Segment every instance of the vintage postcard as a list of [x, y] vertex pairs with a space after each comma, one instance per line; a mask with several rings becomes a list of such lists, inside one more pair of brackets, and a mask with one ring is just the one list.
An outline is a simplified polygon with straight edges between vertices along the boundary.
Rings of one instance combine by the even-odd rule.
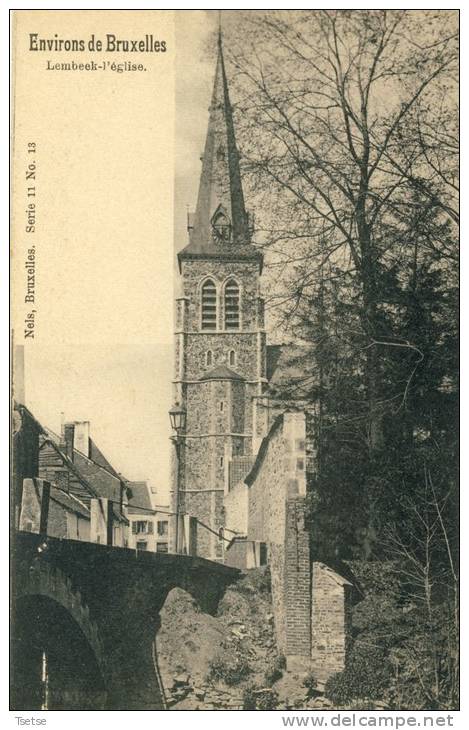
[[11, 709], [38, 718], [48, 710], [281, 711], [288, 717], [305, 710], [340, 727], [350, 717], [401, 717], [401, 727], [429, 722], [451, 727], [459, 706], [458, 361], [459, 208], [458, 10], [317, 10], [17, 10], [12, 13], [11, 478]]

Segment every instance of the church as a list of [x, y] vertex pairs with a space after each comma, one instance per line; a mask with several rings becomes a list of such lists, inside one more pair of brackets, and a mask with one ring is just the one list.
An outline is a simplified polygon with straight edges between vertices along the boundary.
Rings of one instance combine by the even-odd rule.
[[223, 560], [225, 519], [224, 500], [231, 486], [248, 472], [266, 427], [263, 403], [267, 380], [267, 355], [264, 322], [264, 303], [260, 294], [260, 281], [263, 265], [263, 255], [252, 243], [252, 222], [245, 206], [221, 37], [218, 41], [218, 56], [195, 215], [188, 216], [189, 244], [178, 253], [178, 260], [182, 283], [182, 296], [176, 300], [174, 400], [186, 409], [186, 426], [179, 458], [177, 484], [173, 490], [173, 510], [193, 516], [213, 531], [198, 530], [197, 553], [212, 560]]
[[283, 372], [281, 347], [267, 345], [260, 284], [264, 257], [252, 241], [253, 225], [245, 205], [221, 39], [219, 35], [217, 62], [195, 215], [188, 217], [189, 244], [178, 253], [182, 294], [176, 302], [174, 400], [180, 413], [185, 413], [185, 425], [177, 434], [171, 497], [173, 514], [177, 514], [172, 551], [189, 553], [245, 570], [269, 564], [276, 640], [290, 670], [307, 671], [314, 665], [316, 676], [324, 679], [343, 668], [348, 644], [351, 602], [356, 598], [353, 577], [337, 566], [326, 565], [312, 547], [307, 498], [309, 481], [316, 468], [315, 414], [309, 409], [279, 407], [272, 395], [272, 386]]

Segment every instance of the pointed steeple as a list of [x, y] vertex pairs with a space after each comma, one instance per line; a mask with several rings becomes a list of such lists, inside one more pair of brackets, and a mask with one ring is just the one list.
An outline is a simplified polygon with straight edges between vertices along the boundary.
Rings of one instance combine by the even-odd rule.
[[236, 144], [235, 134], [223, 53], [221, 29], [218, 31], [218, 55], [202, 166], [196, 210], [189, 230], [190, 242], [178, 255], [180, 261], [185, 258], [204, 257], [227, 259], [262, 259], [260, 252], [251, 244], [249, 222], [245, 206], [240, 174], [239, 155]]

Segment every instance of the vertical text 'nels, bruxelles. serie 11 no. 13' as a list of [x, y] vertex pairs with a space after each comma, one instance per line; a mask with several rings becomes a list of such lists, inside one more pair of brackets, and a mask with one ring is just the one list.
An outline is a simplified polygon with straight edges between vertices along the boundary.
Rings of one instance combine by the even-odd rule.
[[[37, 151], [36, 142], [27, 142], [27, 161], [25, 173], [26, 189], [26, 210], [25, 233], [30, 237], [34, 237], [36, 233], [37, 210], [36, 205], [36, 189], [37, 167], [36, 155]], [[36, 245], [35, 238], [33, 238], [33, 242], [27, 248], [25, 264], [24, 265], [26, 273], [26, 289], [24, 299], [24, 303], [28, 305], [36, 305]], [[37, 309], [28, 306], [24, 319], [24, 339], [34, 339]]]

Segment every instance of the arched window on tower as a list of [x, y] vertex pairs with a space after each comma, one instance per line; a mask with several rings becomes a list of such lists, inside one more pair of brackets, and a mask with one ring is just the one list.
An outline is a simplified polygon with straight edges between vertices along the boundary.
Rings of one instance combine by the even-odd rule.
[[210, 278], [203, 283], [201, 294], [201, 304], [202, 314], [201, 319], [202, 329], [207, 330], [216, 330], [217, 324], [217, 296], [215, 283]]
[[208, 350], [206, 353], [206, 364], [207, 366], [211, 366], [213, 362], [213, 355], [211, 350]]
[[224, 311], [225, 329], [230, 330], [238, 330], [240, 325], [240, 295], [238, 283], [233, 279], [229, 279], [225, 285], [224, 302]]
[[235, 366], [236, 364], [236, 355], [234, 350], [230, 350], [229, 355], [229, 365], [231, 366]]

